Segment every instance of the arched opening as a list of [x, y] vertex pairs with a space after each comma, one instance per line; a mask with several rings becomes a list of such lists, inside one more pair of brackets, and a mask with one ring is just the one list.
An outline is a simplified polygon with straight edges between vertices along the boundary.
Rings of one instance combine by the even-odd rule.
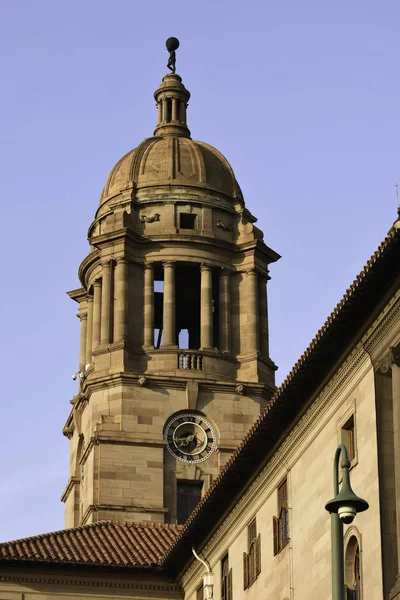
[[356, 535], [351, 535], [346, 547], [345, 556], [345, 568], [346, 600], [362, 600], [361, 580], [360, 546]]

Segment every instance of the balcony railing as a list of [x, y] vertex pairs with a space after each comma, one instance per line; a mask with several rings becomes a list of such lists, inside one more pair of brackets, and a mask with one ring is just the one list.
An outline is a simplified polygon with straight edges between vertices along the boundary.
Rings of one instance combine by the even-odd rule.
[[178, 369], [202, 370], [203, 366], [203, 358], [201, 354], [198, 354], [186, 352], [178, 352]]

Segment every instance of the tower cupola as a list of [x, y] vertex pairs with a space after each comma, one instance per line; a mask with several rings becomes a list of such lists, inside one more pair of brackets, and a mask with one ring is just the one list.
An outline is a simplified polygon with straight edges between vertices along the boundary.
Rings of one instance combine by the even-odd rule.
[[216, 149], [205, 143], [191, 139], [186, 120], [186, 109], [190, 94], [175, 71], [175, 51], [180, 44], [174, 37], [167, 41], [169, 72], [155, 93], [158, 117], [156, 132], [120, 159], [110, 173], [88, 234], [90, 251], [79, 268], [80, 288], [68, 294], [79, 304], [80, 334], [79, 391], [72, 400], [73, 407], [63, 432], [71, 441], [71, 474], [64, 496], [67, 527], [105, 519], [131, 519], [182, 523], [224, 465], [275, 390], [274, 379], [275, 366], [269, 355], [267, 301], [268, 266], [280, 256], [265, 244], [255, 218], [245, 206], [242, 194], [229, 161]]
[[169, 136], [183, 137], [190, 138], [190, 132], [187, 126], [187, 108], [190, 94], [183, 84], [180, 76], [174, 73], [164, 75], [164, 77], [161, 84], [154, 94], [156, 102], [158, 119], [154, 135], [162, 137]]

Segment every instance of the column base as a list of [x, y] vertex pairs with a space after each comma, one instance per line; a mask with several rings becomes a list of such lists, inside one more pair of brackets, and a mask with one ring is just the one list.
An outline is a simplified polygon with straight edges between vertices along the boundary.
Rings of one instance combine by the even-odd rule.
[[174, 344], [163, 344], [161, 347], [161, 349], [178, 349], [178, 345]]

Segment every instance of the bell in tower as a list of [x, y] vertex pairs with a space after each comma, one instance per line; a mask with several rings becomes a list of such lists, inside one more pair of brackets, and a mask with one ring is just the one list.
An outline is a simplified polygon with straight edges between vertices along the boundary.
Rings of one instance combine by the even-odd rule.
[[[70, 440], [70, 478], [63, 495], [66, 513], [66, 528], [106, 519], [127, 519], [182, 524], [212, 483], [274, 392], [274, 364], [269, 356], [267, 302], [268, 265], [280, 256], [267, 246], [253, 216], [246, 207], [232, 168], [224, 156], [209, 144], [192, 140], [187, 124], [187, 108], [190, 94], [175, 71], [175, 54], [170, 57], [168, 73], [154, 95], [157, 107], [156, 131], [118, 161], [108, 177], [89, 234], [90, 251], [79, 267], [80, 288], [68, 294], [79, 304], [80, 338], [79, 393], [72, 399], [72, 409], [63, 432]], [[174, 53], [180, 42], [170, 37], [168, 49]]]

